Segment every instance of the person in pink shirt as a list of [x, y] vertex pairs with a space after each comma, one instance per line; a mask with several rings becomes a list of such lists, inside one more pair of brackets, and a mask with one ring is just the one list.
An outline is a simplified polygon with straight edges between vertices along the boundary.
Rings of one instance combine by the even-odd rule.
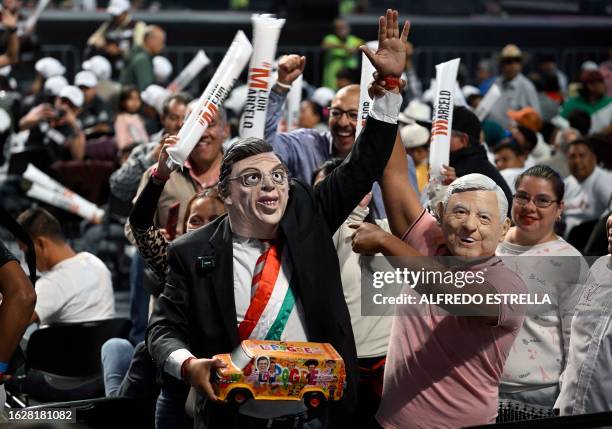
[[[498, 389], [505, 361], [523, 321], [524, 307], [510, 303], [490, 303], [485, 300], [480, 304], [448, 304], [396, 305], [387, 357], [381, 405], [376, 418], [384, 428], [454, 428], [496, 422]], [[526, 289], [522, 281], [494, 256], [497, 245], [502, 242], [511, 222], [506, 216], [508, 203], [502, 190], [488, 177], [478, 174], [470, 174], [457, 179], [448, 187], [443, 201], [436, 208], [439, 221], [422, 207], [415, 192], [402, 184], [399, 180], [407, 180], [405, 160], [401, 166], [402, 144], [397, 142], [381, 182], [386, 210], [393, 235], [386, 233], [375, 225], [364, 223], [358, 226], [353, 237], [353, 247], [356, 252], [371, 254], [382, 252], [394, 266], [419, 271], [423, 269], [453, 271], [424, 256], [450, 255], [466, 263], [465, 271], [486, 272], [484, 284], [460, 288], [454, 284], [433, 284], [417, 283], [413, 289], [406, 287], [401, 291], [420, 298], [425, 295], [436, 298], [458, 294], [470, 295], [525, 294]]]

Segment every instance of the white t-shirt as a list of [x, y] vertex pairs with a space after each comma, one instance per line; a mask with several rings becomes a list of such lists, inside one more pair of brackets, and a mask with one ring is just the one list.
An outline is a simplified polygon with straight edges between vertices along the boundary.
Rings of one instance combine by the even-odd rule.
[[505, 241], [497, 246], [496, 255], [502, 257], [503, 263], [523, 280], [530, 294], [547, 294], [551, 303], [527, 309], [527, 313], [505, 364], [500, 387], [500, 399], [507, 398], [552, 409], [556, 396], [559, 377], [564, 368], [569, 347], [571, 319], [588, 273], [588, 265], [578, 250], [561, 238], [551, 241], [533, 246], [522, 246]]
[[612, 172], [595, 166], [593, 173], [581, 183], [572, 175], [565, 179], [565, 194], [564, 198], [565, 202], [564, 216], [566, 223], [566, 229], [565, 233], [566, 239], [572, 228], [584, 222], [596, 219], [600, 217], [608, 206], [612, 195]]
[[36, 283], [37, 300], [35, 310], [42, 325], [63, 322], [79, 322], [104, 319], [114, 317], [114, 300], [111, 273], [100, 259], [88, 252], [82, 252], [57, 264], [49, 271], [44, 273]]
[[[383, 256], [379, 255], [374, 257], [363, 257], [352, 250], [352, 236], [355, 230], [348, 225], [362, 223], [369, 210], [357, 207], [334, 235], [334, 242], [338, 255], [344, 296], [349, 310], [356, 346], [358, 358], [368, 358], [386, 356], [393, 319], [395, 311], [394, 306], [390, 305], [380, 306], [386, 311], [385, 315], [362, 315], [362, 271], [372, 273], [376, 271], [392, 271], [393, 269]], [[386, 232], [390, 232], [387, 220], [376, 220], [377, 225]]]

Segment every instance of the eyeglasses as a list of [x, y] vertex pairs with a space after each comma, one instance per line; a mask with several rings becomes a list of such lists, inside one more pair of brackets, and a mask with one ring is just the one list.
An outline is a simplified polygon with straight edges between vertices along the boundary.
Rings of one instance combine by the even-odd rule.
[[516, 193], [513, 197], [514, 201], [518, 204], [522, 206], [529, 204], [530, 201], [533, 201], [536, 207], [541, 208], [548, 208], [553, 203], [559, 200], [553, 200], [545, 196], [537, 196], [533, 198], [528, 194], [524, 193]]
[[226, 179], [229, 180], [239, 180], [242, 185], [246, 187], [254, 187], [260, 184], [265, 176], [269, 176], [272, 182], [277, 185], [283, 185], [287, 183], [288, 179], [288, 173], [283, 169], [278, 169], [266, 174], [259, 171], [251, 171], [243, 174], [239, 176]]
[[342, 115], [346, 114], [348, 119], [351, 121], [357, 121], [358, 119], [358, 111], [356, 110], [351, 110], [347, 111], [337, 108], [331, 108], [329, 111], [330, 117], [339, 120], [342, 116]]

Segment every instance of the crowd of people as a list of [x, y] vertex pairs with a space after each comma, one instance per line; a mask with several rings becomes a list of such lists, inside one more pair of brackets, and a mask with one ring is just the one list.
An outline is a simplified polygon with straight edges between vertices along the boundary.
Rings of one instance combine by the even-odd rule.
[[[284, 116], [288, 92], [307, 66], [305, 58], [292, 53], [278, 58], [276, 79], [269, 92], [263, 138], [240, 138], [237, 129], [246, 100], [239, 85], [217, 112], [181, 168], [173, 168], [168, 153], [200, 94], [167, 89], [175, 70], [163, 54], [167, 36], [162, 27], [132, 20], [128, 0], [111, 0], [108, 20], [88, 39], [87, 59], [70, 83], [64, 65], [52, 56], [36, 60], [32, 85], [27, 88], [11, 75], [10, 65], [18, 65], [26, 33], [19, 30], [19, 2], [5, 0], [2, 18], [5, 53], [1, 55], [3, 100], [0, 116], [8, 121], [2, 133], [0, 221], [13, 236], [2, 235], [0, 246], [0, 405], [4, 404], [4, 390], [56, 398], [65, 390], [47, 374], [23, 374], [12, 358], [37, 326], [94, 321], [115, 317], [116, 266], [75, 245], [74, 214], [26, 196], [31, 183], [21, 177], [30, 164], [106, 209], [105, 218], [84, 220], [119, 224], [133, 252], [129, 273], [131, 331], [128, 338], [111, 338], [101, 349], [105, 396], [147, 400], [157, 428], [218, 427], [316, 428], [321, 427], [456, 427], [612, 410], [609, 389], [610, 298], [612, 267], [612, 62], [584, 64], [578, 76], [567, 77], [551, 57], [538, 57], [532, 73], [524, 75], [525, 54], [512, 43], [503, 48], [496, 59], [482, 59], [471, 82], [461, 69], [455, 91], [449, 161], [435, 185], [429, 176], [431, 124], [436, 84], [424, 91], [412, 58], [414, 49], [408, 40], [409, 24], [401, 25], [395, 10], [380, 18], [377, 49], [366, 48], [342, 18], [322, 43], [326, 65], [320, 89], [304, 83], [298, 128], [290, 130]], [[247, 339], [331, 343], [344, 359], [346, 382], [343, 399], [315, 410], [300, 402], [250, 400], [237, 409], [219, 401], [211, 378], [225, 364], [211, 357], [232, 351]], [[364, 301], [373, 273], [396, 270], [486, 273], [486, 281], [476, 289], [440, 282], [404, 285], [400, 295], [429, 296], [435, 303], [384, 306], [382, 312], [368, 313]], [[372, 102], [363, 130], [357, 135], [361, 91], [357, 67], [362, 51], [377, 71], [368, 89]], [[547, 295], [536, 311], [509, 302], [489, 303], [483, 295]], [[501, 93], [483, 119], [481, 102], [489, 90]], [[71, 394], [85, 398], [91, 386], [75, 383]], [[447, 303], [444, 297], [459, 293], [470, 298], [467, 303]]]

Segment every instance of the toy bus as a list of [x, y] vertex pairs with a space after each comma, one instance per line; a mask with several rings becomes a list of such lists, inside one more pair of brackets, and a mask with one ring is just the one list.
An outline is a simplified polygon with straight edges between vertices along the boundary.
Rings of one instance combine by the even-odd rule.
[[326, 401], [336, 401], [341, 399], [346, 385], [346, 377], [344, 361], [330, 343], [288, 342], [257, 340], [245, 340], [230, 354], [221, 354], [214, 357], [226, 363], [227, 367], [217, 369], [214, 386], [216, 395], [220, 399], [239, 406], [251, 398], [258, 400], [303, 400], [308, 409], [316, 409]]

